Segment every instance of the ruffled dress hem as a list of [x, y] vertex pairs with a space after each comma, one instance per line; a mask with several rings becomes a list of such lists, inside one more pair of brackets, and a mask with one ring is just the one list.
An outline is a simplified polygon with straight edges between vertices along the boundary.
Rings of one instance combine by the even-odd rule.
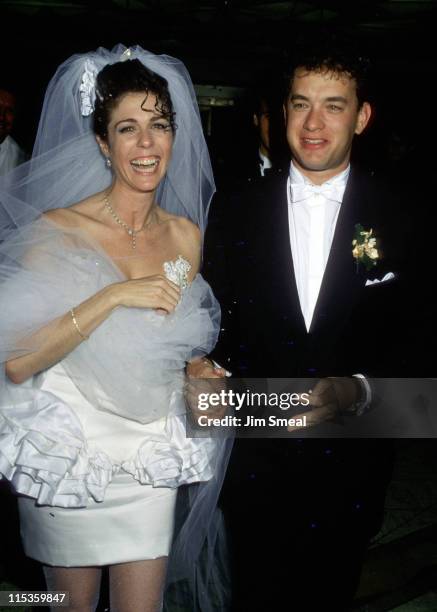
[[71, 408], [57, 397], [46, 391], [35, 391], [32, 400], [12, 406], [0, 413], [0, 471], [12, 484], [17, 493], [34, 498], [38, 504], [71, 508], [87, 507], [90, 499], [98, 503], [104, 500], [106, 490], [114, 475], [120, 472], [126, 472], [142, 485], [173, 488], [189, 483], [209, 480], [213, 474], [212, 458], [215, 448], [212, 440], [194, 441], [186, 437], [184, 414], [166, 418], [166, 441], [146, 439], [131, 458], [121, 463], [116, 463], [102, 450], [93, 450], [89, 447], [80, 422]]

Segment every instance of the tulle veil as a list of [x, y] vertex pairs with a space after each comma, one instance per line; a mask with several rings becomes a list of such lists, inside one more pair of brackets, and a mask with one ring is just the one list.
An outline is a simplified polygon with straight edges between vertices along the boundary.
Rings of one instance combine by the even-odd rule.
[[[210, 201], [215, 189], [210, 161], [203, 133], [194, 90], [187, 70], [179, 60], [165, 55], [155, 55], [137, 46], [127, 49], [121, 44], [110, 50], [100, 48], [91, 53], [74, 55], [60, 66], [47, 89], [32, 158], [0, 179], [0, 304], [3, 322], [0, 326], [1, 394], [7, 393], [7, 383], [4, 371], [4, 362], [10, 355], [35, 349], [17, 337], [17, 331], [24, 326], [28, 335], [71, 307], [67, 290], [72, 283], [66, 282], [62, 291], [62, 266], [57, 262], [51, 269], [55, 281], [39, 304], [23, 290], [23, 283], [44, 281], [35, 272], [35, 259], [23, 266], [23, 257], [36, 247], [43, 257], [51, 257], [44, 245], [51, 243], [54, 251], [60, 240], [59, 231], [40, 219], [41, 213], [53, 208], [66, 207], [109, 186], [112, 174], [105, 164], [92, 132], [92, 113], [84, 114], [84, 96], [81, 92], [87, 65], [99, 70], [108, 63], [137, 58], [150, 69], [167, 79], [176, 115], [177, 126], [170, 166], [156, 196], [160, 206], [172, 213], [189, 217], [204, 233]], [[210, 611], [226, 609], [229, 592], [224, 529], [217, 503], [230, 451], [230, 440], [215, 440], [214, 474], [210, 481], [181, 486], [178, 493], [175, 536], [170, 557], [164, 610]], [[217, 337], [219, 320], [215, 317], [215, 323], [198, 342], [196, 354], [208, 351]], [[70, 237], [83, 252], [90, 248], [89, 242], [79, 233]], [[204, 290], [204, 309], [209, 309], [214, 297]], [[22, 310], [14, 308], [14, 294], [23, 304]], [[4, 440], [0, 429], [0, 457]], [[180, 338], [179, 346], [184, 347], [185, 338]], [[187, 355], [181, 350], [180, 359]]]

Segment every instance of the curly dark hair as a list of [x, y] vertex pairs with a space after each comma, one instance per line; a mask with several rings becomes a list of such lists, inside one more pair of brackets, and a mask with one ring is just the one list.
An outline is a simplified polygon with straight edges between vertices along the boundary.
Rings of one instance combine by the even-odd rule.
[[356, 82], [356, 92], [359, 108], [364, 102], [372, 100], [371, 83], [371, 62], [369, 57], [360, 49], [355, 41], [335, 33], [328, 34], [306, 36], [294, 49], [285, 74], [285, 91], [288, 96], [296, 70], [302, 68], [311, 72], [346, 74]]
[[94, 121], [93, 125], [94, 133], [103, 139], [107, 140], [107, 130], [111, 113], [123, 95], [134, 92], [146, 92], [142, 107], [150, 94], [155, 95], [156, 99], [155, 110], [169, 121], [172, 131], [176, 130], [175, 114], [166, 79], [146, 67], [137, 59], [133, 59], [106, 65], [97, 75], [96, 86], [96, 99], [93, 117]]

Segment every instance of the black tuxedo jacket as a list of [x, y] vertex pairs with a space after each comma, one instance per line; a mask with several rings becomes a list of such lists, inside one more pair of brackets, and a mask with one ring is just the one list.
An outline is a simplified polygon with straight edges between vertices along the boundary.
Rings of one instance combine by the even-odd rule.
[[[286, 378], [364, 375], [376, 377], [403, 376], [407, 367], [408, 348], [403, 345], [405, 322], [402, 270], [406, 228], [397, 199], [370, 176], [352, 167], [339, 214], [330, 254], [310, 330], [306, 330], [297, 292], [289, 235], [286, 175], [266, 178], [227, 198], [217, 198], [213, 206], [205, 244], [204, 272], [222, 306], [222, 333], [213, 356], [237, 377], [245, 378], [270, 377]], [[237, 439], [224, 492], [226, 499], [243, 498], [254, 482], [278, 482], [277, 492], [282, 490], [284, 481], [293, 481], [299, 501], [297, 505], [305, 516], [305, 505], [340, 516], [346, 516], [356, 499], [366, 500], [367, 516], [363, 528], [371, 534], [380, 526], [385, 488], [391, 472], [393, 447], [381, 440], [355, 440], [299, 439], [297, 435], [291, 439]], [[368, 230], [373, 229], [381, 254], [378, 264], [369, 272], [357, 264], [351, 252], [356, 223]], [[367, 280], [382, 279], [389, 271], [396, 275], [393, 280], [365, 286]]]
[[[408, 352], [402, 341], [407, 316], [405, 310], [402, 245], [406, 244], [405, 227], [397, 200], [387, 189], [359, 170], [352, 168], [340, 210], [330, 253], [310, 329], [307, 331], [299, 303], [289, 238], [286, 175], [266, 178], [225, 200], [217, 199], [206, 241], [205, 274], [222, 305], [222, 334], [214, 356], [229, 368], [236, 377], [303, 377], [348, 376], [357, 373], [378, 377], [405, 375], [407, 367]], [[369, 272], [352, 257], [352, 246], [356, 224], [361, 224], [365, 230], [373, 229], [381, 256], [376, 265]], [[365, 286], [368, 280], [381, 280], [389, 271], [395, 275], [394, 279]]]

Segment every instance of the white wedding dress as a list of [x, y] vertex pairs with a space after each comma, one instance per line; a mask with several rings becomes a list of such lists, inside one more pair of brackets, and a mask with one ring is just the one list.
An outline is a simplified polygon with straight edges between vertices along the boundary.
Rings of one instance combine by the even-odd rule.
[[[57, 566], [96, 566], [168, 556], [172, 538], [177, 486], [212, 479], [217, 463], [217, 442], [208, 438], [187, 438], [185, 429], [186, 409], [183, 394], [183, 369], [187, 359], [209, 352], [216, 341], [219, 323], [218, 305], [208, 285], [198, 276], [183, 290], [181, 301], [172, 315], [163, 316], [146, 309], [119, 308], [82, 343], [59, 363], [20, 385], [5, 381], [0, 400], [0, 473], [10, 480], [18, 494], [22, 537], [26, 554], [46, 564]], [[0, 307], [4, 315], [0, 330], [6, 350], [33, 350], [36, 336], [35, 331], [107, 285], [125, 279], [111, 258], [82, 231], [62, 229], [43, 219], [23, 230], [33, 247], [14, 274], [3, 280], [0, 290]], [[167, 276], [183, 285], [188, 262], [179, 258], [164, 265]]]

